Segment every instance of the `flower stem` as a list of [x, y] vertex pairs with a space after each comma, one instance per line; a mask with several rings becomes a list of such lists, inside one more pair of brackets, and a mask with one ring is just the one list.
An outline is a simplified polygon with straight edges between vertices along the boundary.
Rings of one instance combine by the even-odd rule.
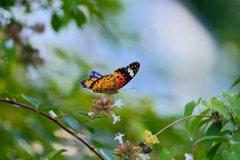
[[84, 124], [86, 125], [84, 125], [80, 128], [77, 130], [75, 134], [77, 134], [82, 130], [87, 127], [90, 123], [91, 122], [97, 117], [97, 114], [98, 116], [103, 109], [100, 109], [87, 123]]
[[157, 136], [161, 133], [168, 128], [169, 128], [174, 125], [180, 122], [190, 118], [197, 117], [211, 117], [213, 116], [199, 115], [192, 115], [190, 116], [184, 117], [168, 125], [162, 129], [157, 133], [155, 135]]

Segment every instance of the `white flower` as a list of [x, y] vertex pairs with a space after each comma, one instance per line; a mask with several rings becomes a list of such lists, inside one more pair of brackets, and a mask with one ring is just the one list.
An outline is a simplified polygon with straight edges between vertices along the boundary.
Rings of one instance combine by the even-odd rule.
[[20, 33], [20, 37], [23, 43], [25, 44], [29, 43], [28, 42], [29, 37], [33, 34], [33, 30], [29, 28], [26, 28], [26, 27], [22, 29]]
[[14, 41], [11, 39], [10, 39], [6, 41], [5, 44], [6, 48], [9, 49], [13, 48], [14, 44]]
[[117, 99], [119, 100], [115, 101], [115, 104], [112, 106], [116, 106], [120, 108], [121, 108], [121, 107], [123, 104], [121, 99]]
[[120, 141], [118, 142], [122, 144], [123, 144], [123, 142], [122, 137], [125, 135], [118, 132], [118, 134], [114, 134], [117, 136], [113, 139], [116, 140]]
[[190, 153], [185, 153], [186, 160], [194, 160], [193, 155], [189, 154]]
[[54, 111], [50, 110], [49, 113], [50, 114], [52, 118], [56, 118], [57, 116]]
[[0, 7], [0, 25], [3, 26], [10, 23], [10, 19], [12, 16], [10, 12]]
[[120, 121], [120, 116], [116, 116], [115, 114], [112, 114], [112, 116], [114, 120], [113, 124], [114, 124], [118, 121]]
[[90, 116], [94, 114], [94, 112], [88, 112], [88, 116]]
[[146, 154], [138, 154], [138, 156], [143, 160], [147, 160], [151, 158], [147, 155], [149, 154], [144, 155]]

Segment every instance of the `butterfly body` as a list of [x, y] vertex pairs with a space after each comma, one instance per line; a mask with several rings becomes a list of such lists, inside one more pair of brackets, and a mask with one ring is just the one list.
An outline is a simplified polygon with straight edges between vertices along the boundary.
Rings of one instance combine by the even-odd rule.
[[87, 88], [93, 90], [93, 92], [101, 93], [112, 94], [118, 93], [118, 90], [124, 86], [135, 76], [138, 71], [140, 67], [140, 63], [138, 62], [134, 62], [125, 67], [120, 68], [114, 71], [114, 74], [105, 75], [101, 75], [101, 74], [95, 71], [91, 71], [91, 72], [89, 75], [89, 79], [82, 80], [80, 83], [83, 88]]

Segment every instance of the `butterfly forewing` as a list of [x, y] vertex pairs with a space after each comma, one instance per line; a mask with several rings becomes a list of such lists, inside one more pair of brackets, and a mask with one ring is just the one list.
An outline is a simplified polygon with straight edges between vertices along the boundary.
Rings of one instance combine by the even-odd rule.
[[100, 78], [91, 84], [93, 85], [90, 86], [90, 90], [91, 88], [94, 92], [103, 93], [110, 93], [108, 94], [115, 93], [117, 91], [116, 88], [116, 82], [114, 77], [111, 73], [110, 75], [105, 75]]
[[125, 67], [120, 68], [114, 71], [114, 76], [116, 80], [117, 88], [118, 89], [122, 88], [124, 86], [135, 76], [138, 71], [140, 67], [140, 63], [138, 62], [134, 62], [129, 65]]

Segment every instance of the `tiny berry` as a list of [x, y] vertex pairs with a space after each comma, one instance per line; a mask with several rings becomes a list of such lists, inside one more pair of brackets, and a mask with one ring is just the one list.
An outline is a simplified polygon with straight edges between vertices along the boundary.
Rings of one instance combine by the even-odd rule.
[[144, 146], [143, 149], [143, 153], [147, 154], [152, 152], [152, 148], [149, 146]]
[[145, 144], [142, 140], [139, 140], [138, 143], [139, 146], [143, 147]]

